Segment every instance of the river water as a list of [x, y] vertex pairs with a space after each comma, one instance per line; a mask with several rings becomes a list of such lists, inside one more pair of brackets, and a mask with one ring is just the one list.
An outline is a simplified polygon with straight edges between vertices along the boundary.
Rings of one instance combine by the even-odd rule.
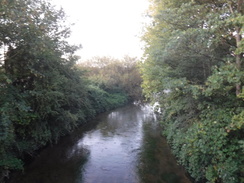
[[9, 183], [190, 183], [189, 179], [185, 176], [184, 170], [178, 166], [170, 151], [165, 139], [161, 135], [161, 130], [158, 123], [156, 115], [152, 111], [150, 107], [146, 105], [129, 105], [100, 115], [95, 119], [78, 129], [71, 134], [61, 139], [58, 144], [43, 150], [37, 158], [25, 168], [24, 174], [15, 175]]

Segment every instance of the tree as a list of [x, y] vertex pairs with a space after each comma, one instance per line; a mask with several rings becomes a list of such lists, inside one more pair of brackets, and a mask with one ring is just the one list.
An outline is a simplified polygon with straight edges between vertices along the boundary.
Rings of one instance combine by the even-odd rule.
[[111, 92], [123, 92], [127, 94], [130, 100], [140, 100], [142, 96], [141, 91], [141, 77], [139, 71], [138, 65], [137, 58], [133, 58], [126, 56], [122, 59], [118, 59], [107, 57], [96, 57], [80, 64], [79, 67], [83, 69], [87, 70], [87, 75], [92, 81], [94, 83], [106, 91]]
[[60, 136], [65, 134], [73, 129], [87, 118], [93, 115], [88, 98], [87, 88], [83, 79], [81, 79], [81, 74], [73, 67], [78, 58], [73, 53], [80, 47], [69, 45], [65, 39], [70, 35], [70, 30], [62, 24], [65, 18], [65, 13], [61, 10], [57, 10], [48, 3], [41, 0], [29, 0], [25, 1], [19, 0], [0, 0], [0, 45], [3, 52], [0, 68], [0, 109], [1, 113], [0, 118], [0, 180], [8, 175], [9, 171], [23, 168], [22, 158], [28, 155], [32, 155], [34, 151], [44, 146], [48, 143], [56, 142]]
[[[148, 27], [143, 37], [146, 44], [145, 49], [145, 60], [141, 65], [141, 69], [143, 80], [143, 90], [146, 96], [152, 100], [159, 101], [164, 112], [162, 119], [162, 123], [164, 126], [164, 133], [171, 144], [173, 151], [179, 160], [196, 180], [207, 180], [210, 182], [240, 182], [243, 176], [242, 171], [243, 158], [242, 154], [243, 148], [242, 144], [243, 142], [243, 108], [244, 104], [242, 98], [241, 88], [243, 81], [243, 41], [241, 36], [243, 31], [243, 1], [228, 1], [224, 0], [212, 1], [192, 1], [188, 0], [184, 1], [175, 1], [161, 0], [159, 1], [152, 1], [152, 5], [149, 14], [152, 18], [152, 22]], [[231, 154], [234, 148], [235, 153]]]

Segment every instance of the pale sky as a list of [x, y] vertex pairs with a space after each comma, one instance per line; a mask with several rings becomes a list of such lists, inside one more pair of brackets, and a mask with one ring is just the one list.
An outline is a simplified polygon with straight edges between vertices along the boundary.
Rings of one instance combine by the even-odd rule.
[[64, 10], [69, 17], [69, 21], [76, 24], [71, 28], [72, 32], [72, 36], [70, 40], [70, 43], [81, 44], [83, 48], [76, 54], [80, 55], [82, 60], [88, 59], [97, 56], [111, 56], [119, 59], [125, 55], [141, 57], [143, 52], [141, 48], [144, 46], [140, 42], [140, 37], [144, 20], [143, 15], [148, 7], [148, 0], [50, 0], [52, 4], [57, 5], [58, 7], [62, 6]]

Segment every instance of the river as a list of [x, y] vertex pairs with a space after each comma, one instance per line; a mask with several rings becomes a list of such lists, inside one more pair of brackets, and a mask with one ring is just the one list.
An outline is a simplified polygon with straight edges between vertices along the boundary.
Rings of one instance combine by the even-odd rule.
[[85, 125], [82, 126], [71, 134], [60, 139], [59, 144], [45, 148], [25, 169], [24, 174], [16, 174], [9, 183], [190, 183], [190, 181], [185, 175], [184, 170], [176, 162], [164, 137], [161, 136], [161, 130], [158, 123], [156, 115], [152, 111], [150, 107], [146, 105], [130, 105], [102, 114]]

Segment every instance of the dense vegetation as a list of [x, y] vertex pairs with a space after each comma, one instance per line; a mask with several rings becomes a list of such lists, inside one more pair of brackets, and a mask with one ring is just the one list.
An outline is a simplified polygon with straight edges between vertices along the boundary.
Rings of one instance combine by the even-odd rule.
[[94, 57], [94, 58], [81, 63], [77, 67], [84, 71], [85, 71], [85, 75], [91, 82], [92, 87], [98, 87], [108, 92], [113, 93], [123, 93], [127, 95], [129, 101], [142, 100], [142, 93], [141, 84], [142, 80], [139, 71], [138, 62], [137, 58], [133, 58], [125, 55], [123, 59], [117, 59], [109, 57]]
[[[42, 0], [0, 0], [0, 52], [1, 50], [0, 61], [0, 183], [6, 178], [11, 170], [22, 170], [24, 164], [23, 159], [34, 155], [37, 150], [49, 144], [57, 142], [60, 137], [68, 133], [78, 126], [94, 116], [98, 113], [124, 104], [133, 98], [131, 89], [126, 88], [121, 89], [119, 82], [123, 81], [113, 80], [118, 83], [112, 83], [112, 78], [118, 77], [118, 79], [123, 75], [118, 75], [114, 72], [114, 76], [110, 76], [111, 82], [105, 82], [104, 78], [100, 78], [99, 82], [91, 79], [87, 77], [88, 72], [78, 68], [75, 63], [79, 58], [73, 54], [80, 47], [70, 45], [66, 40], [70, 34], [70, 30], [65, 24], [65, 13], [61, 10], [57, 10], [48, 3]], [[129, 65], [122, 66], [124, 74], [124, 80], [128, 79], [125, 74], [131, 72], [127, 69], [135, 69]], [[119, 63], [112, 69], [119, 69]], [[134, 59], [126, 58], [128, 59], [134, 63]]]
[[163, 110], [162, 119], [162, 124], [164, 128], [164, 132], [180, 164], [184, 165], [190, 174], [197, 182], [226, 183], [237, 183], [244, 182], [244, 92], [243, 85], [244, 81], [243, 62], [244, 42], [242, 38], [244, 34], [243, 23], [244, 25], [244, 5], [243, 0], [184, 0], [180, 1], [176, 0], [152, 0], [148, 16], [151, 17], [151, 22], [146, 31], [142, 39], [146, 42], [145, 51], [145, 59], [141, 65], [141, 71], [143, 75], [143, 87], [145, 95], [152, 100], [159, 101]]

